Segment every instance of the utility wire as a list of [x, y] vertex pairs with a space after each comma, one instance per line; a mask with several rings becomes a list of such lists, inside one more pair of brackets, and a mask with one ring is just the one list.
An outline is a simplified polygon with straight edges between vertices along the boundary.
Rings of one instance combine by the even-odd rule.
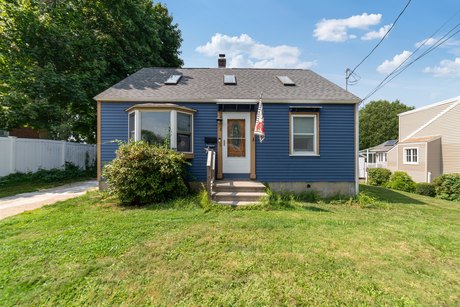
[[399, 14], [389, 29], [381, 39], [376, 45], [369, 53], [369, 54], [364, 57], [359, 63], [356, 67], [351, 70], [348, 76], [352, 75], [359, 66], [374, 52], [388, 35], [394, 27], [402, 15], [404, 13], [411, 2], [413, 0], [408, 0], [408, 1], [403, 9]]
[[[361, 103], [363, 102], [391, 81], [417, 61], [431, 52], [443, 44], [451, 38], [460, 32], [460, 29], [456, 31], [455, 30], [459, 27], [460, 23], [458, 23], [445, 34], [440, 38], [431, 46], [420, 55], [414, 59], [404, 66], [403, 65], [421, 48], [427, 43], [428, 39], [427, 39], [408, 57], [400, 64], [389, 74], [367, 95], [362, 99]], [[435, 35], [439, 32], [442, 27], [444, 27], [446, 23], [444, 23], [431, 37]], [[455, 32], [450, 35], [449, 34], [454, 31], [455, 31]], [[458, 14], [457, 12], [454, 16]]]

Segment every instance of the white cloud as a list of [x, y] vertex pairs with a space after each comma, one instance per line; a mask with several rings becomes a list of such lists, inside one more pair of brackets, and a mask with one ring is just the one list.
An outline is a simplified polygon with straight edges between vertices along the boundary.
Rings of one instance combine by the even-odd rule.
[[426, 67], [423, 71], [427, 73], [433, 74], [434, 76], [441, 77], [449, 76], [452, 77], [460, 76], [460, 57], [456, 57], [454, 61], [448, 60], [446, 59], [441, 61], [439, 66], [431, 67]]
[[[418, 42], [415, 45], [417, 48], [423, 46], [421, 45], [428, 46], [426, 47], [432, 46], [440, 40], [440, 38], [438, 38], [430, 37], [426, 39]], [[454, 39], [450, 39], [446, 41], [441, 45], [439, 46], [449, 47], [454, 46], [458, 46], [460, 45], [460, 41]]]
[[393, 24], [388, 24], [390, 25], [385, 25], [382, 27], [377, 31], [371, 31], [366, 33], [360, 38], [363, 40], [367, 40], [380, 39], [384, 37], [387, 32], [388, 32], [392, 25]]
[[392, 72], [395, 69], [410, 56], [411, 56], [412, 52], [408, 51], [404, 51], [400, 54], [398, 54], [393, 57], [393, 59], [389, 60], [385, 60], [382, 64], [377, 67], [377, 71], [380, 73], [385, 74]]
[[285, 45], [271, 46], [254, 41], [249, 35], [245, 34], [238, 36], [230, 36], [217, 33], [212, 37], [210, 42], [196, 48], [196, 51], [207, 56], [216, 56], [221, 53], [225, 53], [228, 60], [228, 67], [279, 68], [300, 68], [307, 69], [315, 65], [315, 61], [308, 62], [300, 60], [301, 51], [297, 47]]
[[428, 38], [424, 40], [420, 41], [415, 44], [415, 47], [419, 48], [420, 47], [423, 45], [427, 46], [431, 46], [435, 44], [434, 43], [438, 40], [432, 37], [429, 38]]
[[347, 41], [345, 40], [356, 38], [356, 35], [349, 35], [347, 32], [348, 29], [356, 28], [361, 29], [366, 29], [370, 26], [379, 24], [381, 20], [382, 14], [370, 14], [364, 13], [360, 15], [355, 15], [348, 18], [342, 19], [323, 19], [317, 23], [313, 34], [319, 41], [340, 42]]

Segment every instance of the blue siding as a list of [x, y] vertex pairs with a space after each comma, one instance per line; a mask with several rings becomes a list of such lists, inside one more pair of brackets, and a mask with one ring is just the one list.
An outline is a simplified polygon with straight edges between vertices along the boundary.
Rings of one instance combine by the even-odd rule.
[[119, 145], [113, 142], [115, 140], [120, 140], [126, 142], [128, 139], [128, 116], [125, 110], [130, 107], [133, 103], [105, 103], [101, 103], [101, 164], [103, 167], [105, 163], [109, 162], [115, 158], [115, 152]]
[[[118, 146], [113, 140], [121, 140], [126, 142], [128, 138], [128, 115], [125, 110], [134, 104], [132, 103], [104, 102], [101, 105], [101, 157], [102, 165], [109, 162], [115, 158], [115, 152]], [[190, 172], [194, 177], [195, 180], [202, 181], [206, 181], [206, 158], [204, 138], [206, 136], [217, 137], [217, 124], [216, 120], [217, 114], [217, 104], [179, 104], [197, 110], [194, 116], [194, 158], [191, 162]]]
[[[320, 124], [320, 156], [289, 157], [289, 104], [270, 104], [266, 103], [264, 107], [266, 138], [264, 142], [260, 144], [256, 139], [256, 170], [257, 180], [265, 182], [294, 182], [299, 181], [310, 182], [321, 181], [325, 182], [354, 181], [354, 105], [344, 104], [327, 104], [321, 105], [319, 124]], [[217, 124], [216, 120], [218, 108], [216, 104], [208, 103], [184, 103], [180, 105], [196, 109], [194, 124], [194, 157], [190, 171], [195, 180], [206, 181], [206, 158], [204, 136], [217, 136]], [[101, 115], [102, 119], [101, 150], [102, 165], [112, 160], [115, 156], [115, 151], [118, 146], [113, 140], [127, 141], [128, 135], [128, 120], [126, 111], [133, 103], [113, 103], [103, 102], [101, 106]]]
[[256, 173], [258, 181], [267, 182], [309, 182], [320, 181], [325, 182], [354, 181], [354, 105], [346, 104], [327, 104], [321, 105], [319, 122], [320, 144], [320, 156], [289, 156], [289, 104], [264, 104], [264, 111], [266, 138], [262, 144], [256, 138]]
[[217, 120], [216, 122], [218, 108], [216, 104], [208, 104], [198, 103], [196, 104], [180, 104], [182, 105], [197, 110], [194, 116], [194, 158], [191, 162], [190, 173], [195, 177], [194, 179], [198, 181], [206, 181], [206, 163], [207, 155], [206, 157], [204, 137], [217, 137]]

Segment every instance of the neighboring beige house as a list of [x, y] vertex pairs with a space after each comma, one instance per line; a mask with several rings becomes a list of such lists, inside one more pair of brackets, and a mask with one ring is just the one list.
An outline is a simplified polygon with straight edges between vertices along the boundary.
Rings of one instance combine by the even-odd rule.
[[460, 173], [460, 96], [446, 100], [417, 109], [399, 114], [399, 141], [397, 145], [387, 152], [387, 168], [393, 171], [399, 170], [407, 172], [416, 182], [431, 182], [436, 177], [444, 173]]
[[363, 157], [367, 168], [387, 168], [387, 155], [388, 151], [392, 149], [397, 144], [398, 140], [389, 140], [376, 146], [366, 149], [360, 151], [359, 153], [360, 157]]

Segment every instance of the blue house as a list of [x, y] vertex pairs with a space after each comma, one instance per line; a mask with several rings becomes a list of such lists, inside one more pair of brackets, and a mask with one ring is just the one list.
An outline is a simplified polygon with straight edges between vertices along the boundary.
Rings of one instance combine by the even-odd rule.
[[[323, 196], [340, 195], [354, 195], [358, 188], [358, 131], [357, 127], [359, 98], [310, 70], [296, 69], [225, 68], [225, 58], [220, 57], [218, 68], [144, 68], [135, 73], [96, 96], [98, 114], [97, 119], [98, 179], [101, 180], [101, 167], [114, 158], [117, 145], [113, 140], [143, 139], [153, 141], [169, 138], [171, 148], [184, 153], [191, 163], [190, 172], [197, 181], [206, 182], [206, 146], [215, 144], [217, 158], [216, 179], [227, 183], [237, 179], [267, 183], [273, 190], [298, 192], [312, 190], [318, 191]], [[266, 138], [262, 143], [254, 133], [259, 93], [263, 93], [263, 104]]]

